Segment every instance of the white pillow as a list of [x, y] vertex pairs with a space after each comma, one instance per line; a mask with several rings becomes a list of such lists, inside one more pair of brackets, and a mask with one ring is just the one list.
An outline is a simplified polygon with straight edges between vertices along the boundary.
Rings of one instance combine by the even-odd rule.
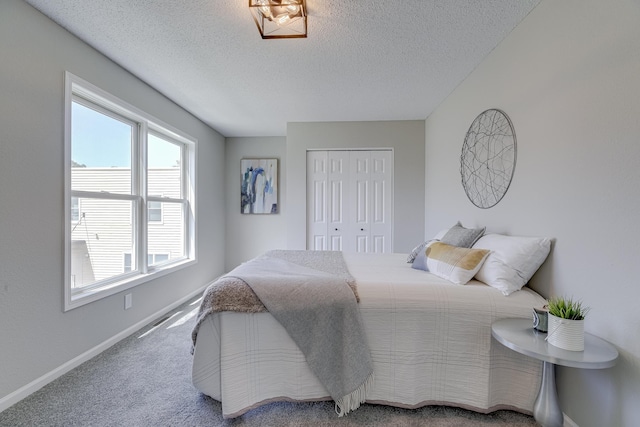
[[497, 234], [487, 234], [482, 237], [474, 244], [473, 248], [491, 250], [490, 254], [475, 276], [476, 279], [500, 290], [504, 295], [508, 295], [522, 288], [531, 278], [548, 256], [552, 240], [548, 238], [509, 236]]

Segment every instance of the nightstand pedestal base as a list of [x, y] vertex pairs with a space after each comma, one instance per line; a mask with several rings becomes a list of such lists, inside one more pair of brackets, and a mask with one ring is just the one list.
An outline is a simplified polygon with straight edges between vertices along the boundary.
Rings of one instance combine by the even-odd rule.
[[542, 379], [538, 395], [534, 404], [533, 413], [535, 420], [544, 427], [563, 427], [564, 419], [563, 413], [558, 402], [557, 392], [555, 378], [555, 365], [550, 362], [544, 361], [543, 366]]

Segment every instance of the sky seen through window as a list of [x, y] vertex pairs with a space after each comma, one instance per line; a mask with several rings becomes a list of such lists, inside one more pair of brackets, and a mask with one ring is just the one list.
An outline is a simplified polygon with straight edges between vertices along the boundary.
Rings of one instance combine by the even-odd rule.
[[[108, 116], [78, 103], [73, 101], [72, 106], [72, 161], [79, 165], [83, 165], [87, 167], [110, 167], [131, 168], [131, 151], [132, 135], [136, 130], [135, 126]], [[168, 142], [152, 134], [148, 134], [148, 164], [149, 168], [174, 167], [179, 166], [180, 158], [180, 148], [176, 145]]]

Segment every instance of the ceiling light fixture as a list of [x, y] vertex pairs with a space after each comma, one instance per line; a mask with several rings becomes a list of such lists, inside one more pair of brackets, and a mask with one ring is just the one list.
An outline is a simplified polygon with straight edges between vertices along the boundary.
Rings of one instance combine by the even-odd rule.
[[307, 38], [307, 17], [305, 0], [249, 0], [249, 7], [255, 22], [263, 39], [288, 38]]

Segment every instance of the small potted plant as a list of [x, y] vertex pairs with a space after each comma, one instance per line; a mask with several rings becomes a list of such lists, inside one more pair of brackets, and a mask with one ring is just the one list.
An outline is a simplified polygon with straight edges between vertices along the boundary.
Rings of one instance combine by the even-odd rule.
[[590, 308], [583, 306], [581, 301], [568, 297], [554, 297], [548, 300], [548, 308], [549, 312], [548, 321], [548, 333], [547, 340], [551, 345], [571, 351], [584, 351], [584, 319]]

